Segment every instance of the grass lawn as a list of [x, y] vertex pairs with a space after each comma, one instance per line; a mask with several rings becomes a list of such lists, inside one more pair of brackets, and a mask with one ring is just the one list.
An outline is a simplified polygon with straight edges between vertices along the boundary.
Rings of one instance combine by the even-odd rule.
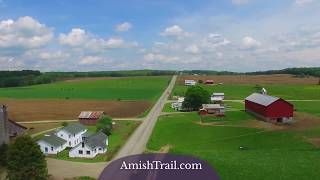
[[178, 112], [175, 110], [171, 107], [171, 103], [166, 103], [162, 111], [163, 112]]
[[[204, 122], [206, 123], [211, 122], [226, 122], [223, 124], [229, 124], [227, 125], [234, 124], [241, 123], [241, 122], [249, 120], [256, 119], [253, 116], [243, 111], [226, 111], [225, 114], [226, 115], [222, 117], [218, 117], [211, 115], [204, 116], [203, 121]], [[199, 120], [199, 115], [198, 118]]]
[[29, 129], [27, 131], [26, 133], [29, 135], [32, 135], [38, 133], [42, 133], [40, 132], [48, 130], [62, 126], [62, 122], [60, 123], [42, 123], [26, 124], [21, 124]]
[[[91, 163], [98, 162], [102, 162], [111, 160], [112, 158], [120, 148], [126, 141], [127, 139], [140, 123], [141, 122], [133, 121], [126, 121], [122, 120], [120, 121], [116, 121], [116, 125], [114, 125], [114, 127], [112, 135], [108, 137], [109, 139], [109, 145], [106, 153], [98, 155], [94, 158], [90, 159], [84, 158], [72, 158], [68, 157], [68, 155], [69, 151], [67, 149], [59, 153], [55, 156], [50, 156], [50, 157], [59, 159], [64, 160], [80, 162], [87, 162]], [[89, 132], [95, 132], [96, 128], [95, 126], [87, 126]]]
[[320, 101], [306, 102], [301, 102], [295, 101], [290, 103], [294, 104], [295, 108], [298, 112], [305, 112], [318, 116], [320, 116]]
[[[313, 179], [320, 176], [320, 150], [311, 144], [306, 142], [302, 137], [309, 132], [279, 131], [266, 131], [261, 129], [237, 127], [204, 126], [194, 123], [199, 121], [198, 116], [194, 113], [187, 113], [160, 117], [157, 123], [151, 138], [147, 145], [148, 149], [155, 151], [168, 144], [172, 146], [170, 153], [196, 156], [209, 162], [216, 170], [222, 179], [299, 179]], [[230, 119], [238, 118], [239, 122], [242, 118], [236, 115], [233, 118], [230, 113]], [[239, 150], [240, 146], [248, 147], [248, 150]], [[313, 134], [320, 132], [318, 128]]]
[[65, 82], [59, 82], [50, 84], [46, 84], [22, 87], [8, 88], [0, 88], [0, 98], [26, 98], [43, 99], [47, 98], [56, 99], [63, 99], [67, 98], [74, 99], [86, 99], [109, 100], [150, 100], [154, 101], [161, 95], [163, 91], [167, 86], [171, 78], [167, 76], [161, 76], [157, 77], [141, 77], [119, 78], [108, 79], [92, 80], [88, 80]]
[[[320, 99], [320, 86], [318, 85], [273, 85], [267, 84], [269, 85], [260, 85], [267, 89], [269, 95], [281, 97], [285, 99], [289, 99], [293, 100], [298, 99]], [[237, 100], [241, 100], [245, 98], [251, 94], [257, 91], [254, 84], [226, 84], [222, 85], [211, 86], [203, 85], [199, 85], [207, 90], [210, 94], [214, 92], [224, 92], [226, 96], [226, 99]], [[189, 87], [180, 85], [176, 85], [173, 92], [172, 96], [183, 96], [188, 88]]]
[[235, 102], [225, 101], [224, 104], [227, 108], [227, 110], [244, 110], [245, 108], [245, 107], [244, 103], [240, 102]]

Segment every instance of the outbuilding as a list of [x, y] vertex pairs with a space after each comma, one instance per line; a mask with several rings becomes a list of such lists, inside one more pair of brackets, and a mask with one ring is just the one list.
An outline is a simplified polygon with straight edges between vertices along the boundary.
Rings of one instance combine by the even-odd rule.
[[196, 85], [196, 81], [194, 80], [185, 80], [184, 82], [185, 86], [195, 86]]
[[205, 84], [211, 85], [215, 83], [214, 82], [213, 80], [205, 80]]
[[211, 97], [211, 101], [214, 103], [222, 103], [225, 97], [225, 94], [223, 93], [213, 93]]
[[41, 150], [45, 155], [52, 154], [56, 154], [64, 150], [67, 146], [67, 141], [63, 139], [58, 137], [54, 134], [46, 134], [45, 136], [38, 141], [37, 142]]
[[224, 116], [225, 111], [225, 107], [220, 105], [221, 104], [203, 104], [201, 110], [200, 108], [200, 113], [201, 111], [205, 111], [209, 114], [213, 114], [219, 116]]
[[95, 125], [99, 119], [105, 115], [106, 115], [106, 113], [102, 111], [82, 111], [79, 116], [78, 119], [79, 117], [79, 122], [84, 125]]
[[292, 121], [293, 119], [294, 106], [290, 103], [281, 98], [261, 94], [257, 93], [254, 93], [246, 98], [245, 99], [245, 107], [246, 111], [254, 115], [260, 119], [267, 121], [273, 122], [284, 123], [288, 123]]

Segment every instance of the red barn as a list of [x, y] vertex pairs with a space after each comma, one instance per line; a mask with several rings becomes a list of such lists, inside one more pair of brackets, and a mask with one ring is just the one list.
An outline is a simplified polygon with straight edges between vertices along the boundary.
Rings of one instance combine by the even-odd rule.
[[205, 84], [214, 84], [214, 81], [212, 80], [205, 80]]
[[257, 117], [267, 121], [284, 123], [290, 122], [293, 120], [293, 116], [294, 106], [290, 103], [280, 98], [256, 93], [253, 93], [253, 94], [246, 98], [245, 101], [245, 107], [246, 111], [253, 114]]
[[78, 119], [79, 117], [79, 122], [84, 125], [95, 125], [98, 120], [103, 116], [105, 115], [105, 112], [101, 111], [82, 111], [79, 116]]

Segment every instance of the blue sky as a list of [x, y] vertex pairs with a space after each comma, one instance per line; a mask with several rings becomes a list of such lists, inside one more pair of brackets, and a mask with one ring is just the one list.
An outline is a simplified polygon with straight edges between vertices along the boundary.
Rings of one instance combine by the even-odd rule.
[[306, 66], [320, 66], [320, 0], [272, 0], [268, 1], [258, 0], [147, 0], [122, 0], [112, 1], [84, 0], [80, 1], [72, 0], [65, 1], [61, 0], [52, 1], [36, 0], [0, 0], [0, 70], [29, 69], [38, 69], [44, 71], [83, 71], [106, 70], [139, 69], [201, 69], [243, 71], [251, 71]]

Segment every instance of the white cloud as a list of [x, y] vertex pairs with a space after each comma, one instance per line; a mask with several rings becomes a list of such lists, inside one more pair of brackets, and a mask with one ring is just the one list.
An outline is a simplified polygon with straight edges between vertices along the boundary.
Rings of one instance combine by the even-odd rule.
[[164, 31], [160, 33], [161, 36], [168, 37], [172, 37], [181, 38], [185, 36], [188, 36], [189, 34], [189, 33], [184, 31], [181, 27], [177, 25], [174, 25], [170, 27], [167, 27]]
[[200, 50], [198, 46], [196, 45], [190, 45], [192, 46], [187, 46], [189, 47], [185, 48], [185, 52], [193, 54], [200, 54]]
[[85, 30], [78, 28], [73, 28], [68, 34], [63, 34], [62, 32], [59, 36], [59, 42], [62, 44], [72, 46], [72, 47], [81, 46], [85, 43], [90, 39], [89, 35], [87, 34]]
[[149, 53], [144, 55], [144, 60], [150, 62], [155, 61], [166, 62], [171, 63], [180, 59], [179, 57], [175, 56], [170, 56], [162, 54], [153, 53]]
[[90, 65], [104, 63], [108, 61], [111, 61], [104, 58], [105, 57], [93, 56], [85, 56], [81, 58], [79, 64], [80, 65]]
[[119, 24], [117, 25], [115, 29], [116, 31], [121, 32], [129, 31], [132, 27], [132, 24], [128, 22], [123, 22], [125, 23]]
[[14, 47], [31, 48], [35, 48], [43, 46], [49, 43], [53, 37], [53, 32], [51, 28], [46, 27], [46, 25], [42, 24], [38, 21], [28, 16], [18, 18], [16, 21], [11, 19], [0, 21], [0, 48], [10, 48]]
[[249, 0], [232, 0], [232, 3], [238, 5], [247, 4], [251, 1]]
[[299, 6], [307, 4], [314, 2], [314, 0], [295, 0], [294, 4], [297, 5], [301, 5]]
[[242, 44], [245, 49], [253, 49], [258, 47], [261, 46], [261, 42], [260, 42], [249, 36], [247, 36], [242, 39]]
[[123, 46], [125, 42], [124, 41], [122, 38], [112, 38], [108, 39], [105, 43], [105, 46], [108, 48], [119, 48]]

